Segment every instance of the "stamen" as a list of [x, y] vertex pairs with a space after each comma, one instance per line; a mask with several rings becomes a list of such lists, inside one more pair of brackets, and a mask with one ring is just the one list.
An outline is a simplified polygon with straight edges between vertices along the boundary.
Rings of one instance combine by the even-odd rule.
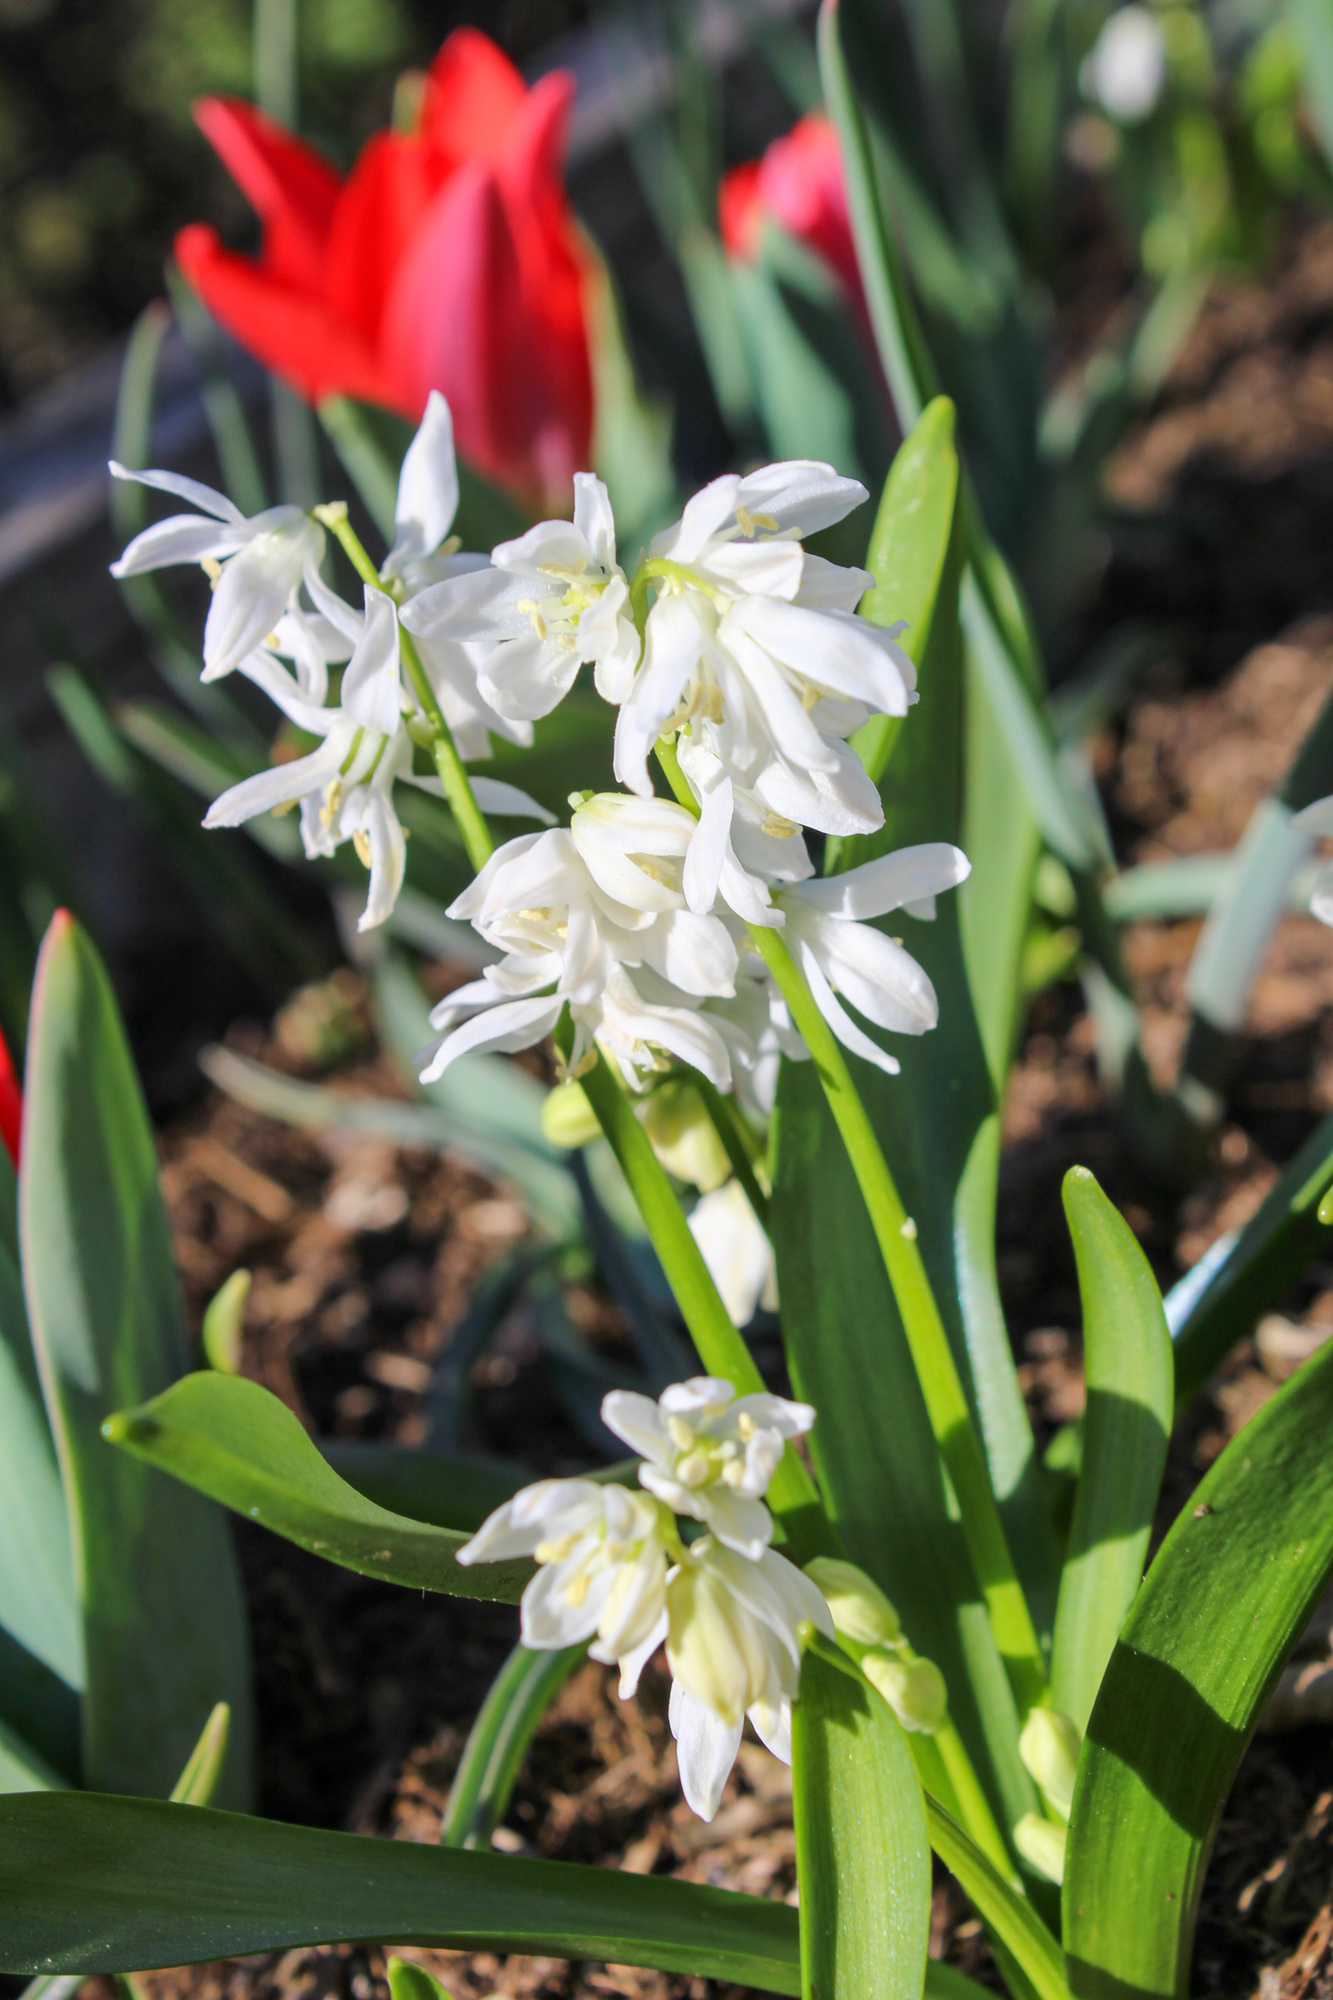
[[590, 1584], [590, 1575], [584, 1570], [576, 1574], [565, 1588], [564, 1597], [571, 1608], [579, 1608], [586, 1598]]
[[736, 509], [736, 519], [742, 535], [747, 539], [754, 539], [756, 532], [756, 525], [754, 519], [744, 505], [738, 505]]
[[802, 707], [808, 713], [822, 698], [822, 691], [811, 682], [807, 682], [802, 694]]
[[354, 847], [358, 857], [366, 869], [370, 870], [372, 863], [371, 849], [369, 840], [364, 828], [358, 827], [353, 831], [352, 838]]
[[327, 829], [331, 827], [339, 811], [342, 799], [342, 787], [341, 778], [335, 777], [325, 789], [325, 802], [320, 811], [321, 824]]
[[217, 559], [211, 556], [205, 556], [200, 559], [200, 565], [210, 580], [210, 584], [215, 587], [222, 573], [222, 565]]
[[540, 1543], [534, 1551], [534, 1559], [540, 1564], [557, 1562], [566, 1558], [578, 1544], [580, 1536], [577, 1532], [571, 1532], [562, 1537]]
[[676, 1449], [682, 1452], [689, 1452], [695, 1444], [695, 1434], [691, 1425], [677, 1413], [667, 1414], [665, 1422], [668, 1436]]
[[283, 801], [271, 808], [271, 815], [276, 818], [281, 818], [291, 813], [296, 808], [298, 801], [293, 798]]
[[737, 1429], [742, 1442], [748, 1442], [754, 1435], [758, 1427], [752, 1413], [742, 1410], [737, 1417]]
[[537, 602], [532, 600], [522, 600], [515, 605], [515, 609], [528, 617], [538, 638], [543, 641], [547, 636], [547, 627], [541, 610]]
[[793, 837], [799, 831], [798, 824], [769, 810], [761, 824], [761, 831], [765, 834], [778, 839], [785, 839]]

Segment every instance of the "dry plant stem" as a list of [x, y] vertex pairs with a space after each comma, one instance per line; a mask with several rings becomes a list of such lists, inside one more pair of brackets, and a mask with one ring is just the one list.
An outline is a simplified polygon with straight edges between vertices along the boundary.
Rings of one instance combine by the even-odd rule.
[[[732, 1382], [738, 1394], [757, 1393], [766, 1387], [743, 1338], [730, 1319], [669, 1180], [651, 1146], [614, 1067], [599, 1048], [594, 1065], [581, 1077], [582, 1086], [627, 1180], [702, 1363], [709, 1372]], [[812, 1477], [789, 1443], [769, 1487], [768, 1502], [787, 1535], [787, 1553], [801, 1563], [819, 1553], [838, 1553], [838, 1544], [824, 1514]]]
[[[964, 1391], [917, 1241], [875, 1132], [853, 1082], [841, 1048], [815, 1002], [807, 982], [778, 929], [750, 925], [750, 940], [771, 972], [812, 1057], [862, 1192], [895, 1296], [934, 1435], [957, 1498], [964, 1535], [993, 1630], [1022, 1718], [1045, 1697], [1045, 1668], [1030, 1612], [1015, 1570]], [[680, 770], [673, 744], [659, 740], [658, 757], [679, 801], [697, 816], [698, 807]]]
[[[474, 871], [479, 872], [494, 851], [494, 840], [473, 795], [468, 776], [411, 634], [399, 624], [401, 655], [417, 702], [432, 726], [430, 750], [446, 797]], [[316, 517], [335, 535], [363, 582], [381, 591], [387, 588], [348, 520], [345, 507], [336, 505], [316, 510]]]

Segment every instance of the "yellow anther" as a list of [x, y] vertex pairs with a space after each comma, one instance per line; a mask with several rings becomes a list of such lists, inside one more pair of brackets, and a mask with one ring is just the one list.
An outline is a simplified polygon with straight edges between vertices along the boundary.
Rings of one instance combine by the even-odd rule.
[[522, 600], [515, 605], [515, 609], [528, 617], [538, 638], [544, 640], [547, 636], [547, 627], [538, 603], [532, 600]]
[[561, 1561], [570, 1554], [580, 1539], [578, 1532], [573, 1532], [557, 1539], [540, 1543], [534, 1551], [535, 1560], [541, 1564]]
[[720, 1472], [721, 1481], [731, 1490], [739, 1490], [745, 1478], [745, 1465], [740, 1459], [734, 1459], [722, 1465]]
[[666, 1416], [666, 1427], [669, 1439], [678, 1451], [689, 1452], [695, 1444], [695, 1434], [691, 1425], [682, 1417], [673, 1413]]
[[370, 843], [364, 828], [359, 827], [353, 830], [352, 838], [354, 847], [358, 857], [368, 871], [372, 865], [372, 859]]
[[587, 1571], [583, 1570], [576, 1574], [567, 1585], [564, 1592], [565, 1600], [571, 1607], [576, 1609], [582, 1605], [588, 1593], [590, 1578]]
[[222, 565], [217, 559], [211, 556], [205, 556], [200, 559], [200, 565], [210, 580], [211, 585], [215, 586], [222, 573]]
[[797, 823], [770, 811], [765, 817], [761, 825], [761, 831], [770, 837], [785, 839], [793, 837], [799, 830]]
[[515, 913], [519, 919], [540, 923], [548, 922], [552, 911], [549, 906], [534, 906], [521, 909]]
[[742, 1410], [737, 1417], [737, 1430], [742, 1441], [747, 1442], [753, 1437], [758, 1427], [752, 1413]]
[[450, 534], [435, 553], [443, 558], [451, 556], [459, 551], [462, 545], [461, 536], [454, 534]]
[[756, 527], [771, 533], [779, 533], [779, 523], [776, 517], [769, 513], [758, 513], [751, 517]]
[[709, 1483], [715, 1471], [706, 1452], [697, 1448], [679, 1460], [675, 1469], [676, 1477], [687, 1487], [698, 1487]]
[[802, 707], [808, 713], [822, 698], [822, 691], [812, 683], [807, 682], [802, 694]]
[[327, 829], [331, 827], [340, 809], [342, 798], [342, 786], [340, 778], [334, 778], [325, 790], [325, 802], [320, 811], [321, 824]]
[[286, 816], [294, 810], [297, 804], [296, 799], [289, 799], [274, 806], [271, 810], [272, 816], [280, 818]]
[[637, 855], [630, 857], [638, 868], [650, 879], [670, 889], [675, 886], [669, 873], [655, 861]]
[[744, 505], [738, 505], [736, 509], [736, 519], [742, 535], [748, 539], [753, 539], [756, 533], [756, 525], [754, 519]]

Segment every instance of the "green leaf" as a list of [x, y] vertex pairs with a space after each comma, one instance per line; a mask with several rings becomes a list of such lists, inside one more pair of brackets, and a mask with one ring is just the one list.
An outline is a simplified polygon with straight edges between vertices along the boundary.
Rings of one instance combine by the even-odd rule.
[[426, 1969], [396, 1956], [389, 1956], [386, 1968], [391, 2000], [451, 2000], [446, 1990]]
[[134, 1458], [158, 1468], [310, 1551], [352, 1570], [409, 1587], [501, 1602], [516, 1602], [533, 1570], [528, 1562], [482, 1563], [473, 1568], [458, 1566], [455, 1555], [468, 1537], [393, 1513], [367, 1500], [338, 1476], [292, 1414], [273, 1394], [244, 1378], [196, 1372], [141, 1407], [120, 1412], [105, 1422], [105, 1435]]
[[585, 234], [581, 240], [586, 262], [584, 293], [593, 375], [595, 422], [592, 463], [608, 487], [623, 561], [632, 560], [633, 550], [669, 521], [676, 491], [670, 449], [672, 424], [669, 409], [639, 395], [612, 277], [594, 242]]
[[225, 1765], [230, 1727], [230, 1712], [227, 1704], [219, 1702], [212, 1710], [196, 1744], [170, 1795], [171, 1803], [202, 1807], [210, 1804], [218, 1789]]
[[949, 1813], [927, 1795], [926, 1806], [930, 1845], [954, 1876], [1003, 1950], [1011, 1954], [1040, 2000], [1070, 2000], [1061, 1948], [1030, 1904], [1003, 1877]]
[[478, 1454], [453, 1453], [354, 1440], [324, 1439], [318, 1449], [337, 1475], [365, 1498], [392, 1513], [462, 1533], [473, 1533], [489, 1515], [535, 1475], [505, 1462]]
[[0, 1719], [0, 1794], [53, 1791], [66, 1788], [69, 1781], [14, 1729], [6, 1722]]
[[810, 1651], [802, 1663], [800, 1698], [793, 1708], [794, 1807], [801, 1903], [802, 1993], [820, 2000], [919, 2000], [925, 1979], [930, 1931], [931, 1865], [923, 1794], [906, 1738], [890, 1707], [862, 1682]]
[[238, 1269], [227, 1278], [206, 1307], [201, 1328], [200, 1343], [203, 1354], [209, 1366], [221, 1372], [235, 1375], [241, 1372], [244, 1315], [253, 1275], [247, 1269]]
[[[83, 1629], [76, 1595], [68, 1519], [53, 1439], [43, 1400], [18, 1273], [6, 1249], [0, 1246], [0, 1518], [5, 1524], [0, 1539], [0, 1624], [20, 1645], [73, 1689], [82, 1689], [85, 1675]], [[11, 1715], [0, 1683], [0, 1714]]]
[[87, 1794], [0, 1799], [0, 1968], [21, 1972], [96, 1972], [151, 1968], [336, 1941], [379, 1941], [642, 1964], [781, 1994], [798, 1994], [798, 1914], [779, 1902], [658, 1877], [330, 1832], [198, 1808]]
[[1064, 1178], [1064, 1204], [1076, 1257], [1082, 1301], [1087, 1405], [1082, 1427], [1082, 1462], [1057, 1610], [1051, 1684], [1053, 1702], [1084, 1730], [1106, 1665], [1140, 1582], [1165, 1462], [1173, 1405], [1173, 1365], [1170, 1340], [1157, 1282], [1133, 1234], [1086, 1168], [1073, 1167]]
[[1204, 1286], [1177, 1330], [1174, 1345], [1177, 1410], [1184, 1410], [1232, 1346], [1251, 1333], [1261, 1313], [1279, 1303], [1309, 1263], [1328, 1243], [1328, 1231], [1318, 1214], [1321, 1198], [1333, 1183], [1333, 1118], [1328, 1118], [1310, 1135]]
[[92, 1788], [168, 1793], [215, 1701], [225, 1697], [235, 1718], [234, 1751], [225, 1797], [240, 1807], [250, 1796], [250, 1676], [245, 1613], [230, 1536], [220, 1515], [148, 1470], [106, 1450], [101, 1423], [118, 1403], [160, 1392], [187, 1365], [184, 1328], [151, 1128], [106, 973], [83, 932], [63, 913], [55, 919], [44, 942], [34, 993], [20, 1195], [23, 1276], [33, 1341], [64, 1480], [87, 1664], [83, 1717], [83, 1781]]
[[504, 1815], [529, 1747], [543, 1716], [558, 1692], [587, 1655], [587, 1643], [552, 1651], [535, 1651], [521, 1644], [516, 1646], [496, 1677], [470, 1731], [451, 1789], [439, 1839], [452, 1848], [489, 1849], [491, 1834]]
[[1073, 1992], [1090, 2000], [1172, 1999], [1187, 1992], [1191, 1947], [1203, 1875], [1222, 1808], [1260, 1709], [1323, 1589], [1333, 1556], [1333, 1346], [1318, 1352], [1228, 1445], [1177, 1518], [1149, 1571], [1115, 1648], [1089, 1721], [1071, 1814], [1063, 1896], [1065, 1937]]

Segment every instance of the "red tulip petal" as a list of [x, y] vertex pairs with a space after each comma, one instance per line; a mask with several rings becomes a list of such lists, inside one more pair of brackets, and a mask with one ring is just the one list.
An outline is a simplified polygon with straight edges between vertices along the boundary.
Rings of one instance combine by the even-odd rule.
[[760, 161], [749, 161], [725, 173], [718, 191], [719, 228], [726, 254], [734, 259], [749, 260], [756, 256], [762, 215], [759, 185], [761, 166]]
[[476, 28], [462, 27], [447, 36], [428, 73], [420, 130], [447, 170], [470, 159], [498, 160], [506, 149], [508, 129], [523, 107], [527, 93], [520, 73], [490, 38]]
[[4, 1037], [0, 1033], [0, 1138], [16, 1169], [19, 1164], [23, 1103], [20, 1085]]
[[762, 203], [790, 233], [818, 253], [836, 272], [854, 295], [859, 295], [860, 285], [838, 138], [832, 123], [820, 114], [810, 114], [798, 121], [789, 134], [769, 145], [759, 169], [759, 192]]
[[256, 210], [264, 226], [264, 260], [277, 278], [311, 290], [319, 285], [324, 245], [341, 184], [339, 176], [323, 157], [252, 106], [239, 100], [207, 97], [196, 102], [194, 118]]
[[344, 394], [386, 404], [410, 416], [418, 416], [425, 400], [398, 393], [376, 362], [374, 353], [356, 331], [338, 322], [322, 299], [286, 286], [253, 261], [224, 249], [212, 228], [196, 224], [179, 233], [175, 246], [177, 259], [186, 276], [218, 320], [249, 351], [312, 402], [330, 394]]
[[388, 132], [375, 135], [361, 152], [339, 198], [327, 239], [323, 291], [334, 318], [357, 330], [373, 350], [377, 341], [386, 301], [398, 267], [427, 216], [439, 182], [426, 147], [419, 138]]

